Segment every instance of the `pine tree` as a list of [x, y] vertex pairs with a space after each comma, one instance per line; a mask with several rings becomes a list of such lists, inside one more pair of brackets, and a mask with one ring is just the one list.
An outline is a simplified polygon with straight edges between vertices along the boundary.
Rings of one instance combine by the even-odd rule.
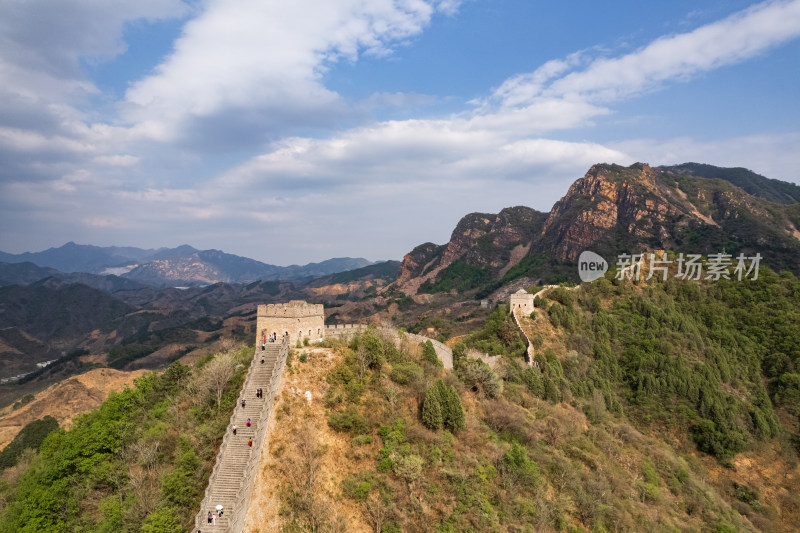
[[441, 429], [443, 425], [443, 415], [440, 395], [438, 387], [434, 386], [429, 388], [425, 396], [422, 411], [422, 421], [425, 426], [433, 430]]
[[457, 391], [453, 386], [447, 386], [448, 391], [447, 412], [444, 422], [445, 426], [449, 428], [453, 432], [460, 430], [465, 428], [465, 415], [461, 401]]
[[423, 359], [428, 362], [436, 366], [442, 367], [443, 365], [437, 355], [434, 347], [431, 341], [429, 340], [423, 344]]
[[445, 384], [440, 379], [433, 388], [438, 389], [438, 395], [440, 399], [442, 412], [443, 426], [454, 432], [464, 428], [465, 426], [465, 416], [460, 398], [454, 387]]

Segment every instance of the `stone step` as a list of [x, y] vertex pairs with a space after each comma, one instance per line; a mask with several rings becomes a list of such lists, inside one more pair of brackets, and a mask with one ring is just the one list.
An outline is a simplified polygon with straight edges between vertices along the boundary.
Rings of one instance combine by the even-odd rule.
[[[207, 503], [213, 508], [218, 504], [224, 505], [229, 513], [233, 513], [232, 508], [243, 488], [256, 444], [252, 447], [247, 446], [248, 439], [254, 439], [262, 421], [262, 414], [269, 416], [264, 410], [268, 401], [272, 401], [271, 392], [279, 380], [283, 368], [279, 365], [280, 343], [267, 344], [266, 350], [261, 351], [258, 346], [248, 369], [247, 387], [242, 390], [240, 397], [246, 400], [245, 407], [238, 399], [231, 417], [231, 422], [237, 426], [237, 436], [228, 435], [225, 453], [218, 457], [216, 469], [217, 473], [207, 491], [208, 497]], [[209, 509], [204, 509], [196, 516], [197, 526], [204, 532], [228, 531], [229, 522], [237, 515], [229, 514], [217, 520], [216, 526], [208, 526], [206, 516]], [[264, 393], [262, 398], [256, 397], [256, 391], [260, 388]], [[245, 422], [249, 417], [252, 425], [248, 428]], [[263, 354], [264, 364], [260, 363]]]

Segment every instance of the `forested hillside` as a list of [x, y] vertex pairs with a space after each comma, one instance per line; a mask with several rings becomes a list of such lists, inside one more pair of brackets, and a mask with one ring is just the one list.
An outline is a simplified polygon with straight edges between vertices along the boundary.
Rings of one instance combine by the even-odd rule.
[[[800, 338], [800, 284], [792, 275], [762, 271], [758, 281], [705, 283], [670, 281], [642, 284], [604, 280], [574, 288], [558, 288], [539, 298], [535, 321], [538, 368], [524, 366], [520, 340], [504, 306], [497, 309], [483, 328], [462, 340], [454, 373], [444, 371], [418, 346], [399, 350], [375, 331], [348, 344], [329, 344], [339, 361], [327, 373], [326, 413], [328, 428], [344, 438], [344, 451], [335, 444], [303, 445], [291, 437], [274, 450], [276, 465], [288, 458], [296, 462], [268, 481], [280, 487], [282, 524], [289, 532], [337, 526], [348, 516], [353, 530], [391, 531], [792, 531], [800, 516], [798, 453], [798, 351], [795, 340]], [[337, 489], [307, 476], [287, 478], [307, 467], [319, 468], [329, 453], [336, 453], [337, 474], [332, 474]], [[305, 427], [318, 424], [296, 399], [283, 409], [293, 423]], [[464, 356], [470, 346], [494, 352], [503, 360], [496, 373], [484, 363]], [[305, 384], [303, 364], [297, 363], [298, 381]]]
[[[798, 421], [800, 398], [800, 282], [791, 274], [762, 269], [757, 280], [700, 282], [674, 280], [638, 282], [603, 279], [582, 286], [551, 288], [538, 295], [531, 325], [537, 365], [527, 366], [522, 358], [525, 346], [504, 305], [497, 308], [483, 326], [454, 345], [455, 371], [444, 371], [428, 348], [405, 341], [398, 346], [374, 329], [348, 343], [328, 340], [324, 347], [303, 348], [290, 357], [274, 422], [279, 432], [268, 453], [275, 466], [258, 479], [278, 503], [253, 509], [287, 531], [436, 531], [440, 532], [523, 531], [794, 531], [800, 517], [800, 487]], [[174, 365], [161, 376], [152, 374], [82, 419], [68, 433], [58, 429], [46, 438], [39, 453], [26, 452], [3, 479], [1, 531], [188, 531], [243, 372], [222, 388], [219, 405], [210, 380], [220, 357], [191, 368]], [[495, 354], [491, 366], [468, 357], [471, 348]], [[314, 409], [300, 391], [314, 388]], [[270, 531], [265, 522], [248, 529], [251, 533]]]
[[17, 465], [6, 470], [0, 484], [0, 532], [31, 532], [183, 532], [191, 529], [220, 442], [252, 355], [252, 348], [205, 357], [192, 367], [174, 363], [162, 374], [151, 373], [137, 380], [135, 388], [112, 395], [98, 410], [78, 418], [70, 430], [56, 429], [46, 437], [38, 453], [29, 451], [18, 455]]

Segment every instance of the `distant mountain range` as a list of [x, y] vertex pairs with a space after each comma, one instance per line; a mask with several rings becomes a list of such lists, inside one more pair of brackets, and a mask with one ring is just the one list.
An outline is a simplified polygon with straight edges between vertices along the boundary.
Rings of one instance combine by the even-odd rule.
[[[113, 364], [122, 367], [164, 347], [171, 347], [172, 354], [144, 364], [157, 365], [215, 335], [234, 333], [247, 340], [250, 336], [244, 328], [251, 325], [241, 314], [251, 315], [258, 303], [315, 298], [317, 294], [303, 289], [313, 280], [320, 280], [314, 288], [347, 280], [347, 291], [373, 289], [394, 280], [400, 262], [373, 263], [364, 259], [340, 258], [299, 266], [280, 267], [214, 250], [199, 250], [186, 245], [171, 249], [147, 250], [132, 248], [87, 246], [70, 243], [38, 253], [2, 254], [0, 265], [0, 380], [36, 371], [36, 364], [59, 359], [57, 364], [40, 371], [52, 376], [67, 375], [85, 367], [74, 358], [59, 358], [70, 353], [113, 353]], [[319, 300], [333, 300], [338, 293], [325, 296], [323, 288]]]
[[[308, 281], [315, 278], [372, 265], [371, 261], [361, 258], [334, 258], [318, 263], [281, 267], [216, 250], [198, 250], [185, 244], [176, 248], [144, 249], [129, 247], [100, 247], [70, 242], [60, 247], [34, 253], [12, 254], [0, 252], [0, 262], [11, 264], [30, 264], [17, 270], [0, 266], [0, 283], [18, 282], [41, 279], [43, 271], [36, 271], [34, 267], [57, 269], [52, 274], [64, 279], [67, 273], [84, 273], [104, 276], [113, 275], [145, 285], [158, 287], [175, 286], [198, 286], [221, 282], [232, 283], [249, 283], [258, 280]], [[124, 290], [136, 288], [131, 285]], [[85, 277], [86, 282], [94, 279]]]

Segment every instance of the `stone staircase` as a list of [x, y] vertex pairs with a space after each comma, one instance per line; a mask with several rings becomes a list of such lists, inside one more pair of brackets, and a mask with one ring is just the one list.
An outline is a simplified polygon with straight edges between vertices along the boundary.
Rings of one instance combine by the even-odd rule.
[[[288, 352], [288, 339], [281, 342], [267, 343], [265, 350], [257, 343], [255, 354], [221, 445], [200, 510], [195, 520], [196, 531], [204, 533], [241, 532], [252, 491], [252, 485], [264, 442], [275, 391], [278, 385]], [[223, 505], [223, 516], [216, 519], [216, 524], [209, 524], [207, 519], [209, 511], [216, 514], [216, 505]], [[263, 390], [263, 398], [256, 398], [256, 392], [259, 387]], [[238, 433], [233, 436], [232, 427], [235, 423]], [[246, 422], [249, 417], [252, 425], [247, 427]], [[252, 446], [248, 446], [248, 439], [252, 439]], [[245, 405], [240, 404], [244, 399]]]

